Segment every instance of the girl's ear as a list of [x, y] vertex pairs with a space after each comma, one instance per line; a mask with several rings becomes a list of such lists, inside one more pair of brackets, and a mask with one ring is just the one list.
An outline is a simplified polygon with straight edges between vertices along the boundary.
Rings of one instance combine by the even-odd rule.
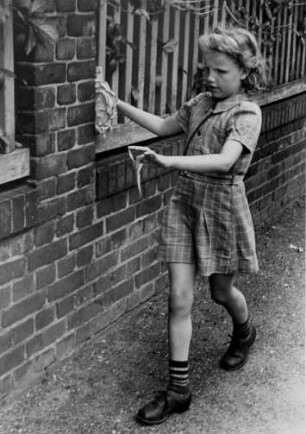
[[245, 80], [248, 76], [250, 71], [251, 70], [247, 68], [243, 68], [242, 70], [241, 68], [241, 77], [240, 75], [241, 80]]

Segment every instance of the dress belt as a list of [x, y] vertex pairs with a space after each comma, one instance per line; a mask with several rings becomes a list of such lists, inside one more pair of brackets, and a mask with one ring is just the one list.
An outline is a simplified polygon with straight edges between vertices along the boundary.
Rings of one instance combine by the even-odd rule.
[[209, 183], [223, 184], [227, 184], [234, 185], [243, 183], [243, 175], [232, 174], [228, 175], [222, 175], [212, 176], [199, 174], [186, 171], [180, 171], [180, 176], [181, 176], [193, 179], [197, 181]]

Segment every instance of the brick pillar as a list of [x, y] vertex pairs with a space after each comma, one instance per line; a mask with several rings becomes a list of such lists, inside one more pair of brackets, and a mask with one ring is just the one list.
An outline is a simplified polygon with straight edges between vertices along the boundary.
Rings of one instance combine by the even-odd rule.
[[6, 221], [13, 221], [12, 225], [0, 229], [0, 343], [0, 394], [4, 394], [23, 383], [27, 384], [53, 362], [67, 355], [75, 346], [75, 336], [69, 328], [68, 315], [81, 300], [87, 300], [93, 289], [86, 285], [86, 267], [93, 257], [94, 245], [88, 246], [88, 241], [102, 233], [102, 223], [95, 223], [95, 171], [94, 112], [95, 44], [95, 24], [96, 2], [89, 0], [55, 0], [47, 2], [47, 22], [58, 27], [59, 38], [55, 46], [37, 47], [27, 58], [20, 47], [16, 47], [16, 73], [21, 80], [17, 80], [16, 98], [17, 116], [16, 132], [18, 141], [31, 149], [31, 175], [27, 182], [8, 191], [0, 210]]
[[37, 187], [40, 195], [39, 218], [40, 223], [72, 212], [82, 206], [92, 204], [94, 197], [94, 185], [93, 162], [95, 157], [94, 140], [94, 82], [96, 49], [95, 42], [95, 1], [60, 0], [48, 3], [48, 22], [57, 26], [59, 37], [57, 45], [37, 48], [26, 58], [19, 47], [16, 53], [16, 70], [19, 77], [26, 81], [27, 85], [19, 84], [17, 92], [18, 121], [17, 128], [18, 140], [31, 148], [31, 180]]

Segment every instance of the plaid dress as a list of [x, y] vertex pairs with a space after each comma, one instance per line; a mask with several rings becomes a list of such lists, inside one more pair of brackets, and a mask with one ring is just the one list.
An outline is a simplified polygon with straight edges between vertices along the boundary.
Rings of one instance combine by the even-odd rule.
[[188, 172], [182, 172], [163, 216], [160, 245], [162, 256], [166, 262], [189, 263], [195, 264], [198, 273], [207, 276], [215, 273], [228, 274], [238, 271], [243, 272], [256, 272], [258, 268], [253, 224], [245, 192], [243, 179], [251, 161], [261, 128], [261, 110], [256, 104], [247, 100], [245, 96], [239, 95], [219, 102], [213, 108], [211, 94], [202, 93], [182, 106], [175, 116], [178, 123], [187, 134], [186, 155], [200, 155], [220, 153], [226, 140], [235, 140], [243, 145], [243, 151], [238, 160], [227, 174], [211, 173], [207, 175]]

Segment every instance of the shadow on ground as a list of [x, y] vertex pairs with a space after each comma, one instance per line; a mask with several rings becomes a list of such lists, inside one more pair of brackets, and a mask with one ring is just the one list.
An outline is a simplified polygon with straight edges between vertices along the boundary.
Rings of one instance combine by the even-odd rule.
[[305, 354], [304, 350], [305, 326], [304, 224], [305, 220], [304, 205], [298, 201], [292, 207], [257, 231], [257, 246], [261, 269], [257, 275], [239, 276], [237, 286], [243, 290], [248, 300], [251, 314], [258, 329], [258, 337], [249, 361], [242, 370], [232, 373], [223, 372], [218, 367], [218, 360], [223, 353], [229, 341], [230, 323], [222, 309], [210, 301], [206, 280], [199, 279], [196, 286], [193, 317], [194, 327], [191, 355], [191, 384], [194, 398], [190, 411], [182, 415], [174, 415], [162, 425], [149, 428], [138, 425], [134, 420], [134, 415], [140, 406], [152, 397], [152, 392], [161, 389], [167, 380], [167, 293], [159, 294], [130, 316], [114, 326], [56, 369], [39, 385], [33, 388], [23, 396], [3, 405], [0, 409], [0, 433], [53, 434], [133, 434], [149, 432], [155, 434], [305, 434]]

